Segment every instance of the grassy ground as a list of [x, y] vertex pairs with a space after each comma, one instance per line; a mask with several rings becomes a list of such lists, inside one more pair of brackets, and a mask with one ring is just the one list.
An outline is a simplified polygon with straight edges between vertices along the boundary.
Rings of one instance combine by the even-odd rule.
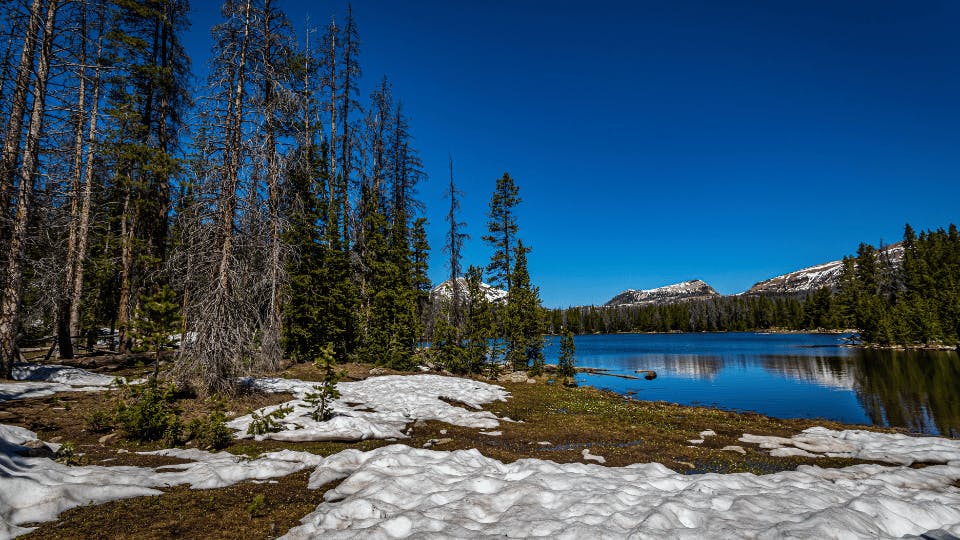
[[[571, 388], [540, 378], [537, 383], [501, 383], [513, 396], [507, 401], [489, 404], [484, 408], [516, 422], [501, 422], [501, 436], [483, 435], [480, 430], [433, 422], [416, 422], [409, 438], [399, 442], [419, 448], [436, 439], [450, 440], [432, 446], [436, 450], [477, 449], [485, 455], [507, 462], [529, 457], [564, 462], [583, 462], [582, 450], [604, 457], [609, 467], [656, 461], [681, 473], [722, 472], [751, 472], [762, 474], [795, 468], [801, 464], [837, 467], [858, 463], [848, 459], [774, 458], [752, 446], [736, 441], [743, 433], [789, 436], [814, 425], [843, 429], [851, 426], [824, 421], [774, 419], [756, 414], [740, 414], [713, 409], [638, 401], [587, 387]], [[323, 490], [305, 489], [310, 470], [266, 483], [246, 482], [222, 489], [192, 490], [181, 487], [166, 490], [163, 496], [143, 497], [74, 509], [62, 514], [57, 522], [43, 524], [27, 538], [168, 538], [191, 537], [218, 538], [266, 538], [281, 535], [322, 502]], [[43, 440], [74, 443], [85, 464], [157, 466], [180, 461], [165, 457], [137, 455], [135, 451], [161, 448], [161, 444], [137, 445], [113, 433], [92, 431], [88, 420], [93, 411], [109, 408], [118, 395], [113, 391], [101, 393], [74, 393], [0, 403], [0, 423], [21, 425], [38, 432]], [[329, 455], [350, 447], [365, 450], [395, 443], [374, 440], [355, 443], [302, 443], [243, 440], [227, 448], [232, 453], [252, 455], [283, 448]], [[248, 394], [226, 400], [228, 416], [242, 415], [255, 408], [290, 400], [290, 395]], [[177, 401], [186, 421], [213, 411], [214, 401], [185, 397]], [[296, 365], [281, 375], [316, 381], [321, 373], [310, 365]], [[368, 377], [371, 366], [348, 364], [346, 381]], [[709, 428], [718, 433], [699, 446], [687, 442]], [[742, 445], [747, 454], [720, 450], [726, 445]]]

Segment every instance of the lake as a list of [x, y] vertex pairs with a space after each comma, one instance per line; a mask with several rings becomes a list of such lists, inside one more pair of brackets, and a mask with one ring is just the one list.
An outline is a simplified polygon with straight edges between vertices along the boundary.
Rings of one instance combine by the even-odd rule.
[[[842, 346], [844, 336], [833, 334], [712, 333], [708, 334], [631, 334], [575, 336], [577, 366], [607, 369], [611, 373], [638, 376], [639, 381], [601, 375], [577, 374], [577, 382], [644, 400], [717, 407], [737, 411], [753, 411], [780, 418], [826, 418], [842, 422], [902, 427], [914, 432], [960, 437], [960, 356], [955, 352], [869, 350]], [[555, 363], [559, 350], [559, 338], [547, 337], [545, 353], [547, 363]], [[634, 373], [637, 369], [654, 370], [658, 377], [649, 381]]]

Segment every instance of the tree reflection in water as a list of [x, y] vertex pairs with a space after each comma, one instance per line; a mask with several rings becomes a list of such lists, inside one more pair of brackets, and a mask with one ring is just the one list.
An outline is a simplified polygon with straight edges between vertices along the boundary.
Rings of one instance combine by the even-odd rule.
[[927, 433], [938, 433], [945, 436], [960, 437], [960, 355], [953, 352], [872, 350], [862, 350], [851, 357], [857, 397], [874, 424], [904, 427], [912, 431]]

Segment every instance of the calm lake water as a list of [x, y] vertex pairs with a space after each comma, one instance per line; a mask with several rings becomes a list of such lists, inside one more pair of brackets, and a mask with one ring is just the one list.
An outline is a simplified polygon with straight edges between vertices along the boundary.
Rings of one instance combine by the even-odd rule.
[[[641, 380], [629, 380], [608, 376], [579, 374], [576, 382], [629, 395], [636, 399], [718, 407], [731, 410], [753, 411], [780, 418], [827, 418], [843, 422], [903, 427], [915, 432], [960, 437], [960, 356], [955, 352], [910, 352], [866, 350], [841, 346], [843, 336], [822, 334], [721, 333], [717, 334], [654, 334], [583, 335], [575, 337], [577, 366], [609, 369], [611, 373], [639, 376]], [[545, 354], [548, 363], [556, 362], [560, 340], [548, 337]], [[650, 382], [633, 372], [638, 369], [656, 370], [658, 377]]]

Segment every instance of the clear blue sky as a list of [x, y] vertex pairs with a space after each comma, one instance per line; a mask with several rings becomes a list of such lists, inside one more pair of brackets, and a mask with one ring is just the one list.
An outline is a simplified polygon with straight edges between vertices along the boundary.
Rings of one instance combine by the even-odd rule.
[[[625, 288], [651, 288], [687, 279], [702, 278], [722, 293], [738, 293], [761, 279], [851, 254], [859, 242], [898, 241], [905, 221], [923, 230], [960, 220], [960, 1], [638, 1], [353, 1], [362, 41], [363, 95], [386, 73], [404, 104], [430, 179], [420, 189], [431, 225], [432, 277], [439, 283], [448, 272], [441, 253], [448, 154], [453, 154], [457, 183], [466, 194], [462, 216], [472, 237], [464, 251], [464, 264], [486, 264], [490, 251], [482, 242], [488, 201], [497, 177], [507, 170], [519, 184], [524, 201], [518, 208], [522, 239], [533, 247], [529, 268], [546, 307], [601, 303]], [[210, 49], [209, 26], [218, 20], [218, 2], [193, 0], [193, 27], [186, 41], [198, 74], [202, 73]], [[318, 26], [345, 10], [345, 2], [288, 1], [279, 3], [299, 27], [307, 13]]]

